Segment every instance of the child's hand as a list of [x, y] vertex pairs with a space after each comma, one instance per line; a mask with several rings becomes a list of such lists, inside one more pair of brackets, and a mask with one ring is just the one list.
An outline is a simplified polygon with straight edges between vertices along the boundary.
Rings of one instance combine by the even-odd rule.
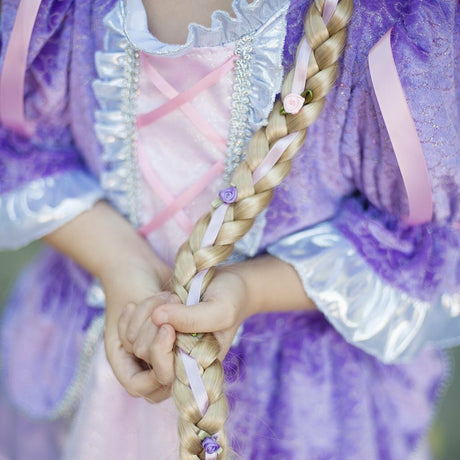
[[[174, 329], [170, 326], [166, 326], [158, 333], [158, 328], [151, 323], [150, 316], [153, 309], [163, 304], [168, 297], [166, 293], [162, 292], [161, 288], [167, 285], [171, 275], [170, 269], [164, 266], [159, 269], [157, 260], [154, 265], [148, 265], [137, 263], [111, 268], [101, 279], [106, 296], [106, 313], [105, 346], [107, 358], [118, 380], [129, 393], [136, 397], [143, 397], [149, 401], [156, 402], [166, 398], [170, 394], [161, 364], [170, 362], [168, 355], [172, 353], [175, 337]], [[149, 367], [146, 362], [155, 362], [156, 372]], [[146, 313], [149, 325], [142, 327], [145, 322], [143, 317]], [[145, 350], [151, 350], [151, 356], [147, 357]], [[137, 335], [141, 336], [140, 341], [136, 342]], [[143, 360], [136, 353], [147, 359]], [[151, 342], [147, 348], [146, 342]], [[133, 308], [136, 303], [139, 307]]]
[[152, 314], [152, 319], [156, 326], [169, 324], [177, 331], [185, 333], [195, 333], [213, 332], [220, 345], [219, 359], [223, 359], [228, 351], [239, 327], [245, 319], [257, 313], [279, 311], [310, 310], [315, 308], [315, 304], [307, 295], [295, 269], [289, 264], [275, 257], [265, 255], [232, 265], [228, 265], [218, 268], [203, 297], [203, 301], [197, 305], [188, 307], [178, 303], [162, 305], [155, 308]]
[[170, 388], [175, 376], [173, 361], [173, 349], [176, 338], [176, 333], [172, 326], [165, 324], [159, 328], [155, 326], [151, 320], [151, 315], [156, 308], [171, 301], [171, 293], [163, 292], [142, 301], [138, 304], [129, 303], [118, 320], [118, 334], [125, 351], [135, 357], [150, 384], [142, 396], [151, 402], [158, 402], [169, 396]]
[[223, 360], [229, 349], [236, 333], [243, 320], [254, 313], [250, 304], [247, 287], [243, 279], [232, 266], [219, 268], [204, 295], [203, 301], [196, 305], [187, 307], [177, 302], [159, 306], [153, 310], [152, 319], [156, 326], [161, 327], [170, 325], [177, 331], [185, 333], [196, 333], [213, 332], [220, 345], [219, 359]]

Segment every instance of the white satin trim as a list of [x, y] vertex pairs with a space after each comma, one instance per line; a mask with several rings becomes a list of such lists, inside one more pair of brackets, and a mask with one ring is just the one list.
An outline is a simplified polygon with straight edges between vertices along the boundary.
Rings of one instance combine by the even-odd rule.
[[120, 4], [118, 4], [104, 17], [104, 24], [107, 30], [104, 41], [104, 50], [96, 52], [95, 57], [96, 70], [99, 78], [93, 81], [93, 91], [100, 107], [95, 112], [95, 133], [103, 149], [103, 157], [104, 167], [101, 176], [101, 184], [110, 202], [135, 225], [137, 225], [138, 213], [138, 174], [134, 151], [135, 139], [134, 119], [135, 121], [134, 109], [137, 86], [137, 61], [136, 52], [130, 47], [123, 30]]
[[218, 46], [238, 40], [243, 36], [256, 31], [271, 21], [272, 16], [289, 4], [289, 0], [255, 0], [250, 4], [245, 0], [234, 0], [232, 6], [235, 17], [231, 17], [229, 13], [219, 10], [212, 13], [210, 28], [194, 23], [189, 24], [187, 41], [183, 44], [168, 44], [160, 41], [149, 32], [145, 9], [141, 0], [123, 0], [124, 29], [129, 40], [135, 48], [150, 53], [159, 55], [176, 56], [184, 55], [191, 49], [197, 47], [207, 47]]
[[311, 228], [291, 235], [268, 247], [269, 253], [293, 265], [300, 277], [307, 294], [346, 340], [387, 363], [407, 360], [417, 353], [422, 347], [429, 344], [441, 347], [453, 346], [460, 343], [460, 292], [440, 295], [434, 302], [428, 302], [412, 297], [382, 280], [357, 252], [350, 242], [329, 223], [323, 223]]
[[6, 250], [17, 249], [55, 230], [78, 215], [92, 207], [95, 203], [103, 197], [103, 193], [95, 179], [81, 171], [70, 171], [58, 175], [37, 179], [19, 188], [0, 196], [0, 250]]

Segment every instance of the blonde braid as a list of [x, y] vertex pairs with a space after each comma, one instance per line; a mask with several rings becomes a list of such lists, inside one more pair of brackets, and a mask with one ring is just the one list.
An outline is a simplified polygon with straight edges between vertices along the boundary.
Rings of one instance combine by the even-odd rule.
[[[203, 282], [202, 293], [213, 277], [213, 268], [225, 260], [232, 252], [233, 246], [251, 227], [256, 216], [269, 204], [274, 192], [274, 188], [284, 180], [290, 171], [292, 159], [304, 142], [308, 126], [317, 119], [324, 105], [326, 96], [335, 82], [338, 66], [337, 62], [346, 42], [346, 26], [351, 16], [353, 5], [351, 0], [341, 0], [327, 26], [321, 17], [325, 0], [314, 0], [307, 13], [304, 28], [305, 35], [313, 51], [308, 66], [308, 87], [313, 93], [313, 100], [296, 115], [280, 115], [282, 104], [278, 99], [269, 117], [267, 126], [258, 130], [254, 135], [250, 143], [247, 156], [236, 170], [231, 181], [238, 189], [238, 201], [228, 207], [224, 222], [212, 247], [201, 248], [201, 244], [212, 215], [212, 211], [198, 220], [188, 241], [182, 245], [177, 254], [174, 276], [174, 290], [185, 304], [192, 279], [201, 270], [210, 269]], [[223, 449], [218, 460], [226, 459], [227, 442], [223, 428], [228, 412], [227, 403], [223, 390], [224, 376], [222, 366], [218, 359], [219, 345], [213, 334], [209, 333], [197, 337], [187, 334], [178, 334], [175, 359], [176, 380], [173, 386], [173, 392], [180, 414], [179, 427], [181, 442], [180, 454], [182, 460], [194, 460], [205, 458], [199, 434], [201, 430], [210, 434], [219, 433], [219, 443]], [[189, 384], [178, 350], [182, 350], [196, 360], [209, 398], [209, 407], [204, 417], [200, 414]], [[298, 132], [279, 160], [265, 176], [254, 185], [252, 174], [275, 143], [285, 135]], [[283, 97], [291, 91], [294, 69], [286, 75], [282, 89]]]

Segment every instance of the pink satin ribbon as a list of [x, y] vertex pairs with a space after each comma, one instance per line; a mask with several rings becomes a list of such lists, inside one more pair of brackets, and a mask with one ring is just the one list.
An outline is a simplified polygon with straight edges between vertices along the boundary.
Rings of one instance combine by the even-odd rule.
[[4, 61], [2, 74], [0, 80], [0, 121], [6, 127], [25, 136], [32, 136], [35, 130], [35, 124], [25, 119], [24, 104], [24, 88], [27, 59], [28, 50], [33, 29], [41, 2], [41, 0], [30, 0], [20, 2], [12, 32], [9, 41]]
[[[136, 151], [140, 170], [141, 170], [143, 176], [153, 191], [169, 206], [173, 205], [176, 198], [162, 182], [156, 174], [153, 168], [147, 153], [142, 143], [138, 141]], [[181, 208], [176, 213], [176, 220], [187, 235], [193, 230], [193, 222]], [[165, 218], [166, 220], [172, 217], [173, 213], [169, 213]], [[155, 226], [159, 224], [158, 223], [151, 225]]]
[[[200, 179], [179, 195], [149, 222], [143, 226], [138, 230], [140, 234], [145, 236], [159, 228], [179, 211], [195, 198], [217, 177], [224, 171], [224, 165], [223, 161], [219, 161], [212, 166]], [[145, 169], [141, 172], [144, 174], [148, 174]]]
[[202, 416], [204, 417], [208, 409], [209, 401], [207, 394], [206, 389], [202, 380], [198, 365], [195, 359], [184, 352], [185, 351], [180, 350], [180, 354], [189, 382], [189, 384], [193, 394], [199, 410]]
[[255, 170], [252, 175], [254, 184], [255, 184], [267, 174], [277, 162], [280, 158], [286, 149], [297, 135], [299, 132], [294, 132], [284, 137], [279, 139], [273, 146], [262, 161]]
[[411, 115], [395, 64], [391, 46], [391, 28], [371, 50], [368, 58], [371, 77], [375, 93], [395, 154], [401, 173], [409, 202], [409, 215], [402, 218], [405, 222], [411, 225], [421, 224], [431, 221], [433, 214], [433, 199], [428, 171], [423, 152], [414, 121]]
[[[223, 153], [227, 150], [227, 141], [206, 119], [189, 101], [186, 102], [180, 107], [183, 112], [189, 119], [207, 139], [215, 145], [217, 149]], [[179, 95], [179, 92], [166, 80], [162, 76], [149, 61], [149, 56], [144, 53], [141, 53], [141, 64], [149, 79], [157, 88], [162, 94], [170, 99], [173, 99]], [[209, 86], [203, 88], [203, 90], [213, 85], [217, 81], [209, 80]], [[216, 78], [220, 79], [221, 75], [217, 73]]]
[[226, 73], [233, 69], [235, 56], [233, 54], [225, 63], [207, 75], [196, 84], [186, 90], [156, 109], [148, 113], [139, 116], [136, 121], [136, 125], [140, 128], [156, 121], [182, 106], [190, 101], [203, 91], [219, 81]]
[[[309, 61], [311, 53], [311, 47], [306, 38], [304, 36], [301, 41], [299, 50], [297, 55], [291, 91], [291, 94], [301, 95], [305, 88]], [[323, 7], [322, 17], [325, 24], [327, 25], [334, 13], [337, 6], [338, 0], [326, 0]]]

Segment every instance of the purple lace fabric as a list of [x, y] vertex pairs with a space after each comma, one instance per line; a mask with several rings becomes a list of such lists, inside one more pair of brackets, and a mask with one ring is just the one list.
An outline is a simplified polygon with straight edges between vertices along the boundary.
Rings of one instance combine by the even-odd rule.
[[[322, 116], [309, 130], [306, 144], [296, 159], [289, 180], [278, 189], [268, 212], [262, 248], [291, 233], [330, 218], [382, 278], [407, 292], [428, 300], [441, 291], [452, 292], [460, 281], [458, 237], [460, 175], [458, 130], [459, 122], [458, 6], [456, 1], [399, 1], [355, 0], [355, 10], [337, 84], [328, 97]], [[320, 313], [288, 313], [257, 316], [248, 321], [241, 341], [227, 359], [230, 395], [233, 409], [230, 427], [236, 451], [244, 458], [395, 459], [407, 458], [427, 429], [446, 369], [439, 353], [425, 349], [410, 365], [386, 366], [344, 341]], [[102, 170], [101, 148], [93, 131], [95, 104], [91, 83], [96, 76], [93, 53], [102, 47], [104, 32], [102, 20], [116, 0], [43, 0], [31, 44], [25, 94], [27, 116], [38, 120], [38, 134], [29, 141], [0, 128], [0, 193], [10, 192], [39, 178], [76, 170], [98, 177]], [[100, 312], [85, 305], [89, 277], [57, 253], [50, 252], [26, 271], [9, 302], [2, 330], [1, 348], [4, 392], [27, 417], [48, 418], [58, 408], [75, 380], [83, 343]], [[402, 226], [400, 217], [406, 205], [400, 174], [372, 93], [366, 58], [371, 46], [393, 25], [393, 50], [427, 160], [435, 201], [435, 222], [413, 229]], [[17, 412], [2, 425], [0, 455], [18, 460], [31, 458], [20, 436], [17, 443], [11, 433], [30, 423]], [[292, 0], [289, 12], [284, 64], [289, 69], [301, 31], [304, 12], [311, 1]], [[36, 422], [37, 433], [49, 433], [49, 441], [35, 452], [35, 458], [51, 460], [60, 456], [55, 423]], [[1, 44], [6, 45], [14, 19], [17, 0], [2, 0]]]

